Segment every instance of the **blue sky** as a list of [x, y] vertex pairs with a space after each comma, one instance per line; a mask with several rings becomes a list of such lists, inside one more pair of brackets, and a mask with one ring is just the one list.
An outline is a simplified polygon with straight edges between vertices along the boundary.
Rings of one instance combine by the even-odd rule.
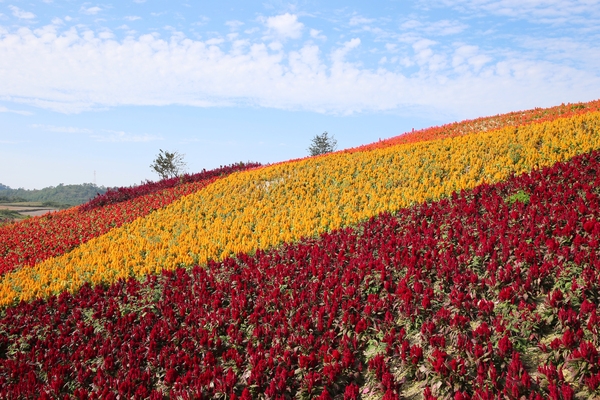
[[48, 0], [40, 1], [0, 0], [0, 183], [15, 187], [33, 188], [96, 181], [97, 185], [120, 186], [157, 178], [149, 166], [160, 149], [183, 152], [190, 173], [240, 161], [274, 162], [306, 156], [311, 138], [325, 130], [336, 137], [339, 149], [361, 145], [416, 129], [474, 117], [600, 98], [600, 0], [469, 0], [359, 1], [184, 1], [132, 0], [93, 2]]

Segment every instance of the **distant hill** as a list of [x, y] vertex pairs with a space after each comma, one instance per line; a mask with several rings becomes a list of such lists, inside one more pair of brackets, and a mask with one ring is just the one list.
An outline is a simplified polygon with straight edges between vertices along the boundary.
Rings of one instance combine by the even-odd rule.
[[71, 184], [67, 185], [61, 184], [55, 187], [51, 186], [46, 188], [29, 190], [21, 188], [17, 189], [13, 189], [0, 183], [0, 202], [13, 202], [17, 201], [40, 202], [57, 206], [75, 206], [87, 202], [98, 194], [102, 194], [106, 192], [107, 188], [103, 186], [99, 187], [91, 183], [86, 183], [82, 184]]

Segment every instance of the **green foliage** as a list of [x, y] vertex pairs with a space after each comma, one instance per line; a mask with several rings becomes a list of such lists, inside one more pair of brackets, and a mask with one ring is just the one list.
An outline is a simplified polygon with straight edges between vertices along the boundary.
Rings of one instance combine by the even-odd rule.
[[5, 189], [0, 191], [0, 203], [33, 202], [40, 202], [45, 207], [64, 208], [85, 203], [98, 194], [106, 192], [107, 188], [103, 187], [99, 187], [91, 183], [78, 184], [68, 185], [60, 184], [54, 188], [53, 186], [41, 189], [27, 190], [22, 188], [16, 189]]
[[24, 216], [20, 215], [17, 211], [12, 210], [0, 209], [0, 220], [5, 219], [12, 219], [21, 218]]
[[312, 139], [312, 143], [308, 150], [310, 155], [313, 156], [324, 154], [334, 151], [337, 147], [337, 142], [333, 135], [329, 136], [328, 132], [324, 131], [321, 135], [317, 135]]
[[512, 205], [516, 202], [520, 202], [524, 204], [528, 204], [530, 200], [530, 195], [522, 190], [519, 190], [518, 192], [510, 196], [506, 199], [506, 203]]
[[0, 209], [0, 224], [4, 222], [17, 219], [21, 219], [25, 218], [25, 217], [17, 212], [18, 211], [10, 210]]
[[69, 208], [72, 206], [69, 204], [61, 203], [53, 201], [45, 201], [43, 202], [42, 203], [42, 207], [49, 207], [59, 209], [64, 209]]
[[10, 197], [2, 192], [2, 194], [0, 194], [0, 204], [5, 203], [16, 203], [27, 202], [27, 200], [23, 198], [17, 197]]
[[150, 166], [162, 179], [173, 178], [182, 175], [185, 171], [186, 164], [183, 160], [184, 155], [183, 155], [176, 151], [172, 152], [164, 151], [161, 148], [158, 156]]

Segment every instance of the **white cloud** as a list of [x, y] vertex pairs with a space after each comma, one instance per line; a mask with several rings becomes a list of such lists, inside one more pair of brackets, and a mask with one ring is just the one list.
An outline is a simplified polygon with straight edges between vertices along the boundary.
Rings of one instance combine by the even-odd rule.
[[225, 40], [221, 38], [212, 38], [208, 40], [205, 43], [209, 45], [209, 46], [213, 46], [221, 44], [224, 42], [225, 42]]
[[12, 5], [7, 6], [12, 12], [13, 16], [14, 16], [20, 19], [33, 19], [37, 16], [36, 15], [30, 12], [28, 12], [17, 7]]
[[430, 23], [431, 22], [424, 22], [414, 19], [406, 21], [400, 25], [401, 29], [406, 31], [423, 33], [432, 36], [443, 36], [454, 35], [462, 32], [468, 29], [466, 25], [457, 21], [446, 20], [442, 20]]
[[125, 16], [124, 19], [130, 21], [134, 21], [139, 20], [142, 18], [139, 16]]
[[269, 29], [270, 33], [282, 38], [289, 38], [296, 39], [301, 37], [304, 25], [297, 20], [297, 16], [292, 14], [288, 13], [267, 18], [262, 20], [265, 26]]
[[269, 43], [268, 47], [273, 51], [275, 51], [277, 52], [282, 50], [283, 49], [283, 45], [281, 42], [275, 41], [270, 43]]
[[400, 27], [404, 30], [413, 30], [417, 28], [419, 28], [423, 26], [423, 23], [417, 20], [413, 19], [411, 19], [401, 24]]
[[492, 61], [492, 58], [484, 54], [481, 54], [479, 49], [477, 46], [469, 45], [461, 45], [456, 49], [452, 59], [452, 66], [457, 73], [467, 73], [468, 71], [479, 72], [484, 65]]
[[357, 47], [361, 44], [361, 40], [358, 38], [354, 38], [349, 41], [345, 42], [343, 46], [333, 51], [331, 57], [334, 63], [338, 63], [343, 62], [345, 57], [349, 51]]
[[[293, 52], [282, 47], [275, 53], [264, 43], [241, 39], [226, 43], [220, 38], [204, 41], [191, 39], [177, 33], [163, 40], [157, 33], [122, 39], [102, 38], [102, 33], [75, 27], [66, 29], [55, 25], [50, 25], [34, 30], [22, 27], [4, 31], [0, 38], [0, 101], [25, 104], [66, 113], [74, 113], [92, 109], [130, 105], [185, 105], [198, 107], [247, 105], [340, 114], [367, 111], [418, 109], [448, 113], [463, 118], [518, 109], [598, 98], [600, 58], [590, 55], [581, 69], [569, 61], [585, 53], [600, 54], [599, 46], [580, 43], [575, 47], [565, 41], [555, 59], [534, 58], [527, 51], [496, 54], [465, 43], [450, 46], [427, 39], [415, 37], [406, 40], [405, 46], [397, 50], [398, 59], [392, 59], [372, 70], [344, 60], [347, 54], [362, 45], [359, 37], [349, 40], [331, 51], [325, 51], [316, 44], [306, 44]], [[94, 132], [95, 140], [116, 141], [143, 141], [160, 139], [147, 135], [138, 135], [120, 132]], [[410, 71], [384, 69], [388, 65], [394, 68], [411, 67]], [[542, 42], [530, 45], [542, 47]]]
[[225, 24], [227, 26], [232, 30], [236, 30], [240, 28], [240, 27], [244, 25], [244, 23], [240, 21], [236, 20], [232, 20], [230, 21], [226, 21]]
[[375, 21], [375, 19], [371, 19], [359, 16], [354, 16], [350, 19], [349, 24], [352, 26], [360, 25], [364, 25], [369, 24]]
[[98, 33], [98, 37], [101, 39], [113, 39], [115, 36], [111, 31], [106, 29], [106, 30], [101, 31]]
[[310, 29], [310, 36], [315, 39], [321, 40], [325, 40], [327, 39], [326, 36], [321, 34], [322, 31], [314, 29]]
[[196, 21], [191, 25], [198, 26], [202, 26], [207, 24], [210, 20], [211, 19], [205, 16], [199, 16], [197, 21]]
[[97, 6], [93, 6], [95, 7], [91, 7], [85, 8], [87, 7], [82, 7], [80, 10], [81, 13], [88, 15], [95, 15], [103, 9]]
[[428, 39], [420, 39], [411, 45], [414, 51], [414, 61], [420, 66], [427, 69], [429, 71], [438, 71], [443, 69], [446, 65], [446, 58], [444, 54], [435, 53], [435, 51], [431, 48], [438, 43]]
[[147, 1], [145, 0], [133, 0], [135, 4], [136, 3], [141, 4], [141, 3], [145, 3]]

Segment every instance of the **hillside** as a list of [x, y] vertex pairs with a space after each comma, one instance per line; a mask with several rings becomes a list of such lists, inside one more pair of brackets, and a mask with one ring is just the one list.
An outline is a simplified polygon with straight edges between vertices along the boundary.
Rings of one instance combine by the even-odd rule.
[[107, 188], [103, 187], [99, 187], [91, 183], [73, 184], [66, 185], [62, 184], [41, 189], [36, 189], [30, 190], [21, 188], [17, 189], [13, 189], [5, 185], [0, 185], [0, 202], [13, 202], [17, 201], [36, 202], [40, 202], [49, 205], [61, 206], [61, 208], [65, 208], [69, 206], [79, 205], [87, 202], [99, 194], [106, 192]]
[[600, 101], [516, 113], [436, 127], [358, 148], [274, 165], [238, 165], [201, 173], [188, 180], [113, 191], [79, 207], [0, 228], [0, 304], [0, 397], [5, 398], [117, 398], [365, 398], [533, 398], [571, 399], [600, 397], [600, 366], [598, 333], [600, 209]]

